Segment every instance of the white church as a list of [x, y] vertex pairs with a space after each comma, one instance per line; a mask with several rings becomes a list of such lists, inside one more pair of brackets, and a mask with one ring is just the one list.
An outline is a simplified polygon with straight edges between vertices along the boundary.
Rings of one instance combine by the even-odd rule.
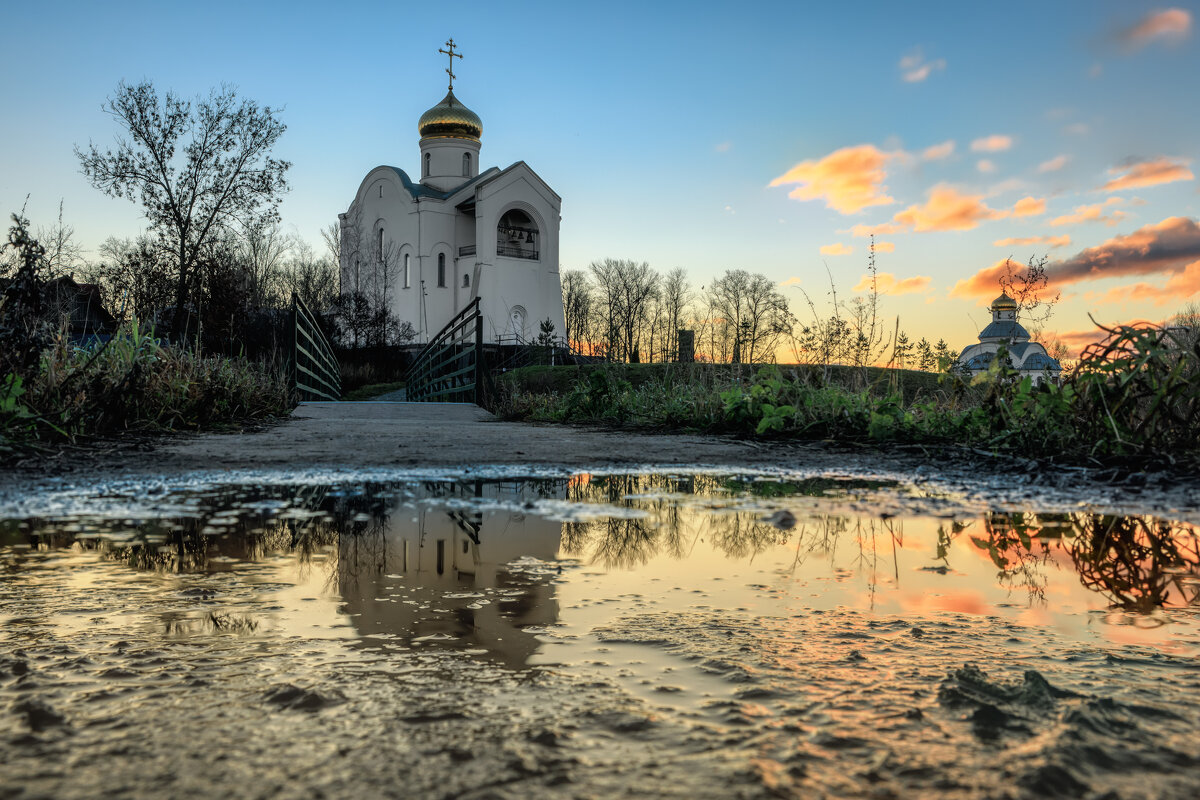
[[462, 104], [453, 93], [453, 58], [462, 58], [451, 39], [442, 53], [450, 58], [448, 94], [419, 118], [419, 181], [397, 166], [377, 166], [365, 176], [348, 210], [339, 216], [342, 240], [341, 285], [343, 294], [359, 291], [387, 302], [398, 319], [412, 323], [419, 343], [425, 343], [474, 298], [481, 298], [485, 341], [511, 344], [537, 339], [542, 321], [550, 319], [556, 339], [565, 335], [558, 257], [561, 198], [522, 160], [504, 168], [480, 169], [482, 125], [480, 117]]
[[1017, 321], [1018, 303], [1003, 291], [992, 303], [989, 308], [994, 319], [979, 333], [979, 343], [966, 346], [959, 355], [958, 368], [968, 375], [976, 375], [988, 370], [1002, 345], [1007, 350], [1010, 366], [1023, 377], [1028, 376], [1035, 385], [1047, 380], [1057, 380], [1062, 371], [1061, 364], [1050, 356], [1042, 344], [1032, 341], [1029, 332]]

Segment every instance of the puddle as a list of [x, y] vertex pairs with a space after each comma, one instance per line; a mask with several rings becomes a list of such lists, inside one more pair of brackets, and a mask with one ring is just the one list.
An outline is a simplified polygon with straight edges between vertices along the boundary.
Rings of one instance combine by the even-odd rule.
[[1175, 519], [1057, 511], [977, 514], [950, 499], [891, 481], [786, 475], [580, 474], [555, 478], [181, 485], [118, 484], [64, 496], [0, 525], [0, 795], [299, 796], [350, 791], [397, 797], [664, 796], [1018, 796], [1193, 797], [1200, 793], [1200, 764], [1191, 752], [1200, 723], [1200, 530]]

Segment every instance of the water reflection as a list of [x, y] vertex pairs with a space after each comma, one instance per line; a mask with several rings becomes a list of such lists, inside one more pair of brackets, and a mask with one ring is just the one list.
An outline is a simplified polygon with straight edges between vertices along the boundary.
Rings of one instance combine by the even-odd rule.
[[[971, 521], [849, 513], [839, 501], [894, 489], [886, 484], [823, 479], [786, 481], [707, 475], [578, 475], [562, 480], [432, 482], [263, 488], [241, 486], [179, 495], [163, 513], [136, 520], [99, 516], [0, 521], [0, 570], [13, 575], [30, 571], [39, 553], [69, 549], [160, 576], [236, 576], [255, 601], [232, 609], [199, 587], [156, 617], [167, 636], [208, 634], [259, 635], [273, 623], [267, 597], [287, 585], [303, 586], [333, 601], [356, 647], [384, 652], [433, 648], [462, 650], [516, 667], [528, 663], [548, 628], [564, 623], [563, 589], [579, 564], [603, 570], [605, 578], [575, 580], [588, 591], [620, 593], [669, 575], [694, 592], [710, 591], [731, 608], [753, 599], [762, 613], [793, 613], [802, 606], [852, 605], [884, 611], [993, 613], [1023, 595], [1025, 608], [1045, 608], [1075, 615], [1101, 604], [1145, 616], [1164, 608], [1200, 607], [1200, 541], [1191, 525], [1151, 517], [1072, 514], [992, 513]], [[741, 568], [757, 570], [755, 581], [719, 596], [712, 583]], [[576, 587], [571, 608], [586, 606]]]

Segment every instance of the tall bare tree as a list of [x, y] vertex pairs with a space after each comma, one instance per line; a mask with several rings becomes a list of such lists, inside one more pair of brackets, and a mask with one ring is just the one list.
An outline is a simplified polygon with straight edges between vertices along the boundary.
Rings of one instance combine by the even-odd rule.
[[587, 335], [592, 309], [592, 288], [586, 272], [580, 270], [564, 270], [561, 284], [564, 312], [565, 337], [569, 345], [583, 352], [592, 352], [588, 348]]
[[596, 289], [596, 300], [603, 324], [605, 340], [613, 357], [636, 362], [640, 358], [638, 347], [651, 301], [659, 291], [659, 277], [646, 262], [614, 259], [593, 262], [589, 267]]
[[244, 99], [239, 101], [232, 87], [217, 89], [193, 103], [168, 91], [162, 99], [149, 81], [131, 85], [121, 82], [102, 108], [124, 129], [114, 148], [102, 151], [93, 144], [75, 150], [83, 173], [94, 186], [107, 194], [140, 202], [150, 226], [173, 256], [174, 302], [173, 334], [182, 335], [189, 301], [198, 284], [198, 267], [203, 253], [237, 222], [278, 221], [277, 202], [288, 187], [285, 175], [291, 163], [271, 157], [271, 151], [286, 129], [275, 109]]
[[713, 336], [725, 340], [721, 350], [738, 360], [750, 363], [774, 360], [776, 349], [784, 337], [791, 332], [794, 321], [786, 299], [766, 276], [742, 270], [728, 270], [708, 287], [708, 297], [712, 316], [717, 329]]

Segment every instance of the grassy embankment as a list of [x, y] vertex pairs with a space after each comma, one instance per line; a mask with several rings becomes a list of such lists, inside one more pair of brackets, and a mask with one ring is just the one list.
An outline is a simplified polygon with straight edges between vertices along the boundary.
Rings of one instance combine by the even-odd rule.
[[782, 438], [855, 442], [950, 445], [1081, 463], [1200, 461], [1200, 344], [1194, 335], [1154, 327], [1113, 329], [1107, 341], [1086, 350], [1076, 370], [1060, 384], [1037, 387], [996, 362], [991, 372], [971, 379], [901, 370], [801, 366], [619, 365], [580, 367], [528, 367], [505, 374], [497, 382], [496, 412], [513, 419], [616, 425], [659, 430], [690, 430]]
[[222, 427], [242, 421], [287, 415], [295, 405], [283, 369], [239, 358], [201, 356], [195, 352], [163, 344], [135, 324], [124, 326], [108, 344], [77, 349], [61, 334], [43, 351], [35, 369], [26, 378], [12, 373], [0, 379], [0, 453], [34, 451], [58, 444], [131, 431], [160, 431]]

